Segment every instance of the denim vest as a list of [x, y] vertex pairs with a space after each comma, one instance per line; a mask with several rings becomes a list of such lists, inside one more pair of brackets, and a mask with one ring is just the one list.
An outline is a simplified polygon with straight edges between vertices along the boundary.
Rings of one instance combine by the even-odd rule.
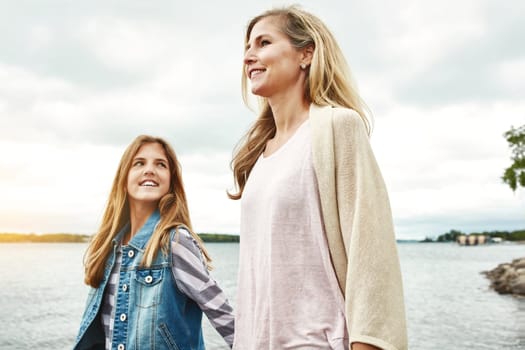
[[[171, 243], [168, 256], [159, 251], [150, 268], [139, 267], [147, 243], [160, 219], [160, 214], [157, 209], [148, 219], [144, 225], [123, 249], [121, 265], [115, 300], [113, 339], [111, 349], [124, 350], [205, 350], [202, 334], [202, 312], [198, 305], [179, 290], [171, 270], [172, 264]], [[105, 349], [105, 337], [100, 315], [104, 291], [114, 264], [118, 245], [129, 226], [122, 229], [113, 241], [113, 252], [107, 261], [102, 282], [99, 287], [90, 290], [74, 350], [89, 349]], [[172, 241], [175, 233], [174, 229], [171, 233]]]

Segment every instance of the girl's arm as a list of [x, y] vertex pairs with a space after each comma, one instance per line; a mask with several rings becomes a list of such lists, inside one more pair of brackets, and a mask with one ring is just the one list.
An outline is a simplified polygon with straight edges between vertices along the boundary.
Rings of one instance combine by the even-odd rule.
[[234, 326], [234, 321], [233, 310], [222, 290], [210, 275], [207, 269], [199, 247], [197, 243], [186, 230], [179, 228], [178, 240], [172, 241], [172, 259], [173, 261], [172, 272], [179, 289], [190, 298], [195, 301], [206, 315], [213, 326], [231, 348], [233, 344]]

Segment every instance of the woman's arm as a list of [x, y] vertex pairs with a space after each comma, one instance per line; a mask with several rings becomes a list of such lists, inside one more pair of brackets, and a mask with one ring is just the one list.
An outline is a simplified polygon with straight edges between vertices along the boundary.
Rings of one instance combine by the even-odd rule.
[[396, 244], [392, 216], [386, 187], [371, 147], [364, 123], [354, 111], [343, 109], [334, 109], [333, 129], [335, 157], [335, 184], [338, 219], [347, 259], [345, 294], [346, 312], [350, 341], [354, 343], [369, 344], [384, 350], [407, 350], [407, 343], [402, 278]]
[[355, 342], [357, 343], [352, 343], [351, 348], [351, 350], [380, 350], [380, 348], [367, 344], [363, 343], [359, 343]]
[[197, 243], [186, 230], [179, 229], [179, 237], [177, 241], [172, 241], [172, 257], [173, 261], [172, 272], [179, 289], [190, 298], [195, 301], [206, 315], [215, 329], [224, 339], [231, 348], [233, 344], [234, 326], [234, 321], [233, 310], [228, 301], [224, 293], [213, 278], [209, 274], [205, 264], [199, 247]]

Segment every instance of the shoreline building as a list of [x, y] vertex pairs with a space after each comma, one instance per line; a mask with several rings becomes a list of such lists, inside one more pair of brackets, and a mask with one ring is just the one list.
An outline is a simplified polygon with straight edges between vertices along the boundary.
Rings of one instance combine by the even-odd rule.
[[456, 242], [460, 245], [470, 246], [475, 245], [480, 245], [484, 244], [489, 243], [489, 241], [488, 236], [484, 235], [478, 235], [473, 234], [469, 235], [459, 235], [456, 240]]

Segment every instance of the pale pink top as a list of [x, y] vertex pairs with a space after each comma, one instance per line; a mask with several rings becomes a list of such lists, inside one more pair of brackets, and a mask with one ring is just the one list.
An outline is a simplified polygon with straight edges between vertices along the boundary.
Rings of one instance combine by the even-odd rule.
[[253, 168], [243, 193], [241, 207], [241, 227], [240, 260], [236, 308], [234, 349], [242, 350], [327, 349], [348, 349], [343, 299], [331, 264], [322, 222], [318, 190], [312, 161], [310, 125], [308, 119], [298, 129], [289, 141], [269, 157], [261, 156]]

